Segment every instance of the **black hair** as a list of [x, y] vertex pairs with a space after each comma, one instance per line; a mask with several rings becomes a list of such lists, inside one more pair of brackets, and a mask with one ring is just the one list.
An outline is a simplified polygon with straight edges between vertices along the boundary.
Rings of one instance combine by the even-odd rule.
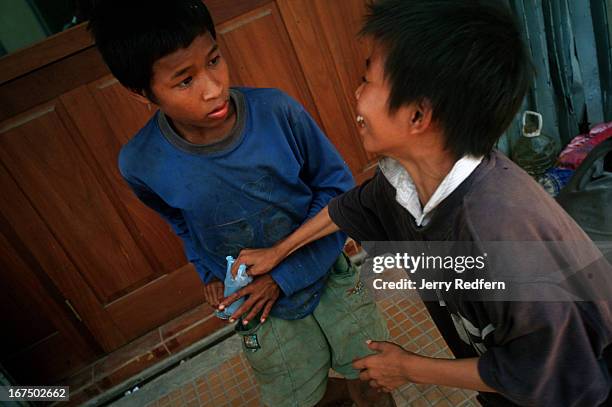
[[400, 106], [415, 102], [427, 101], [431, 104], [434, 120], [441, 125], [445, 136], [446, 148], [458, 158], [466, 154], [485, 155], [489, 153], [517, 113], [530, 86], [534, 71], [530, 56], [522, 40], [519, 27], [511, 12], [497, 0], [382, 0], [370, 4], [361, 35], [370, 37], [383, 48], [385, 57], [384, 73], [390, 85], [389, 110], [393, 114]]
[[92, 8], [88, 27], [104, 60], [113, 74], [121, 84], [135, 92], [143, 94], [154, 101], [151, 85], [154, 63], [159, 59], [179, 49], [188, 47], [196, 37], [209, 32], [213, 38], [216, 38], [215, 28], [209, 11], [201, 0], [178, 0], [160, 1], [138, 0], [97, 0]]

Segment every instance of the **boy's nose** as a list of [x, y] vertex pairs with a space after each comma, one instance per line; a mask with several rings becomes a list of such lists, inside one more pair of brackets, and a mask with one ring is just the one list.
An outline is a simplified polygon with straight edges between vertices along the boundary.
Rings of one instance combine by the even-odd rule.
[[202, 93], [202, 100], [207, 101], [217, 99], [220, 97], [223, 90], [222, 84], [220, 82], [213, 79], [209, 79], [211, 80], [206, 80], [203, 86]]

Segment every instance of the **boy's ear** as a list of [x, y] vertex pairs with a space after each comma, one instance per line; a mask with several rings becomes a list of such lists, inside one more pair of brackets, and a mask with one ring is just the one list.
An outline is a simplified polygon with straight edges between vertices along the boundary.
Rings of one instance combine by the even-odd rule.
[[411, 114], [410, 118], [411, 124], [414, 130], [420, 132], [424, 131], [428, 129], [432, 123], [432, 118], [433, 112], [431, 104], [428, 100], [425, 99], [421, 101], [412, 105]]

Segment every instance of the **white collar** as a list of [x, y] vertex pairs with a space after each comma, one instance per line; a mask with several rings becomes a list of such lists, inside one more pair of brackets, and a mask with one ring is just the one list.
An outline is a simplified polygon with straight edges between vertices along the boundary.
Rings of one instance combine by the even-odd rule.
[[424, 207], [421, 206], [415, 184], [408, 172], [399, 162], [392, 158], [386, 157], [379, 161], [379, 166], [382, 172], [389, 182], [396, 190], [396, 201], [410, 213], [414, 218], [417, 226], [425, 226], [430, 220], [433, 210], [459, 186], [475, 169], [482, 162], [483, 156], [477, 157], [466, 155], [457, 161], [438, 187]]

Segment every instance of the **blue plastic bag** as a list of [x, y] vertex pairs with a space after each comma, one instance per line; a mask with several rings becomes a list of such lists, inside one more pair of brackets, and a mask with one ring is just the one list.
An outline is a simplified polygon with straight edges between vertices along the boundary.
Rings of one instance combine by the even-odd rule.
[[[242, 264], [239, 267], [235, 278], [233, 278], [231, 271], [232, 266], [235, 260], [232, 256], [227, 256], [227, 266], [226, 275], [224, 283], [224, 297], [227, 297], [247, 285], [252, 281], [252, 277], [246, 274], [246, 265]], [[215, 313], [218, 318], [225, 319], [229, 319], [232, 314], [244, 303], [245, 299], [244, 296], [233, 303], [222, 311], [217, 310]]]

